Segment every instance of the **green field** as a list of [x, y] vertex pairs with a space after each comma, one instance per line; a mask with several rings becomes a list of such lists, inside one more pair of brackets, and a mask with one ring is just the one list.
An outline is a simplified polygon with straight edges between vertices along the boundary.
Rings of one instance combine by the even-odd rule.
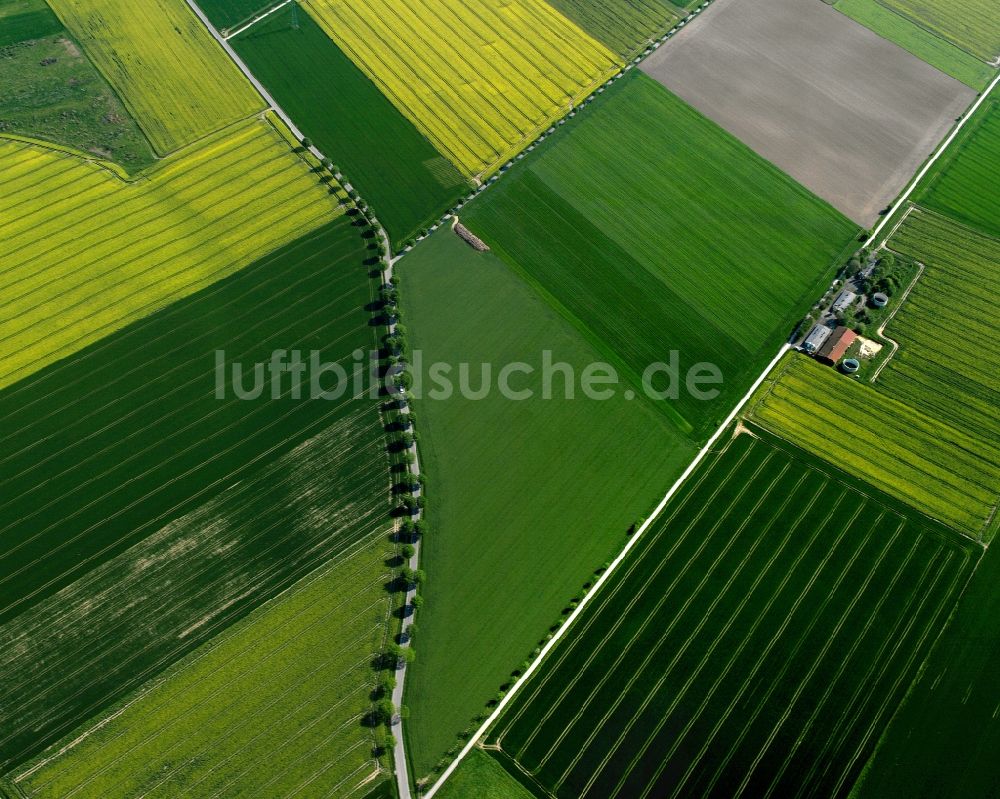
[[[931, 516], [973, 536], [984, 535], [997, 503], [1000, 483], [1000, 462], [975, 434], [941, 420], [932, 410], [896, 398], [890, 391], [858, 383], [803, 355], [791, 354], [762, 386], [750, 407], [750, 416], [755, 422]], [[933, 389], [935, 398], [941, 390], [940, 384]]]
[[[348, 179], [372, 207], [394, 242], [399, 243], [413, 235], [419, 228], [445, 211], [468, 186], [452, 163], [438, 153], [423, 135], [382, 94], [376, 86], [343, 54], [304, 11], [289, 6], [231, 42], [240, 55], [302, 131], [337, 163]], [[292, 28], [293, 19], [297, 19], [298, 27]]]
[[234, 27], [239, 24], [248, 21], [259, 14], [278, 4], [282, 0], [205, 0], [198, 5], [206, 14], [217, 28], [221, 30]]
[[630, 524], [653, 507], [693, 455], [693, 446], [645, 401], [627, 401], [620, 392], [609, 400], [565, 399], [563, 377], [554, 377], [552, 399], [543, 399], [540, 372], [544, 350], [551, 350], [553, 361], [571, 363], [577, 372], [601, 356], [491, 253], [479, 254], [443, 228], [398, 264], [412, 346], [427, 367], [436, 362], [473, 365], [469, 386], [479, 387], [482, 362], [494, 364], [494, 375], [504, 365], [522, 361], [537, 369], [532, 376], [514, 375], [511, 387], [536, 392], [530, 401], [507, 400], [495, 390], [483, 399], [435, 399], [429, 392], [437, 386], [426, 381], [427, 394], [416, 400], [422, 467], [428, 476], [428, 519], [432, 528], [421, 553], [429, 577], [415, 641], [418, 658], [407, 680], [407, 740], [416, 778], [424, 777], [533, 648], [594, 570], [624, 543]]
[[741, 434], [706, 460], [560, 644], [503, 716], [489, 737], [555, 796], [577, 799], [616, 796], [782, 796], [825, 797], [846, 795], [948, 615], [981, 550], [887, 498], [857, 489], [845, 475], [827, 470], [800, 451]]
[[372, 658], [383, 649], [390, 602], [383, 585], [390, 576], [384, 562], [389, 544], [382, 535], [347, 558], [317, 572], [190, 655], [137, 695], [127, 698], [121, 711], [96, 717], [12, 777], [25, 796], [58, 799], [164, 797], [348, 796], [376, 771], [372, 731], [361, 723], [371, 706], [370, 693], [375, 683]]
[[539, 153], [463, 212], [463, 221], [528, 280], [638, 386], [645, 368], [678, 351], [683, 371], [701, 361], [718, 365], [724, 379], [719, 401], [703, 402], [686, 393], [662, 405], [695, 439], [705, 439], [765, 365], [824, 287], [841, 252], [852, 240], [857, 227], [646, 76], [634, 71], [603, 94], [602, 101], [569, 125]]
[[264, 101], [185, 3], [174, 0], [49, 0], [55, 12], [114, 89], [160, 156], [170, 153], [214, 131], [259, 112], [265, 108]]
[[995, 336], [998, 301], [1000, 297], [1000, 241], [978, 233], [937, 215], [916, 208], [890, 239], [889, 247], [925, 264], [926, 270], [887, 329], [887, 334], [900, 342], [901, 349], [879, 379], [879, 386], [886, 392], [980, 439], [994, 460], [1000, 460], [1000, 357], [994, 348], [979, 345]]
[[1000, 55], [1000, 15], [997, 15], [994, 0], [878, 0], [885, 6], [931, 32], [948, 40], [985, 61], [995, 61]]
[[974, 56], [888, 8], [877, 0], [836, 0], [835, 8], [884, 38], [890, 40], [931, 65], [975, 89], [983, 89], [996, 74], [996, 70]]
[[1000, 659], [1000, 547], [993, 546], [985, 553], [948, 627], [930, 655], [905, 703], [891, 724], [854, 795], [861, 799], [935, 799], [939, 797], [986, 797], [995, 792], [997, 777], [997, 753], [1000, 749], [1000, 719], [996, 687], [996, 666]]
[[[44, 0], [0, 0], [0, 48], [5, 48], [12, 44], [58, 34], [62, 31], [62, 26]], [[0, 49], [0, 59], [6, 58], [6, 54]], [[8, 86], [5, 80], [2, 85]]]
[[17, 135], [50, 141], [113, 160], [133, 174], [150, 164], [154, 157], [148, 142], [109, 86], [78, 48], [44, 4], [44, 12], [22, 14], [12, 19], [18, 28], [10, 33], [6, 26], [11, 18], [2, 14], [10, 7], [10, 2], [0, 4], [0, 19], [4, 27], [0, 48], [0, 85], [5, 86], [0, 98], [0, 134]]
[[645, 48], [651, 40], [660, 37], [670, 29], [682, 16], [676, 5], [666, 0], [593, 0], [549, 0], [551, 5], [613, 51], [625, 58], [629, 58]]
[[440, 799], [534, 799], [533, 794], [514, 780], [491, 755], [479, 749], [474, 749], [463, 761], [460, 766], [436, 795]]
[[950, 148], [930, 177], [924, 182], [915, 198], [915, 202], [965, 223], [1000, 239], [1000, 200], [996, 187], [1000, 181], [1000, 98], [994, 93], [983, 105]]
[[231, 277], [0, 392], [0, 428], [5, 445], [0, 460], [0, 658], [8, 701], [0, 705], [0, 765], [16, 762], [80, 723], [320, 564], [384, 525], [389, 509], [389, 474], [378, 404], [372, 400], [307, 401], [295, 398], [286, 376], [278, 399], [239, 400], [228, 387], [222, 400], [216, 397], [216, 352], [247, 367], [267, 360], [276, 348], [320, 351], [323, 360], [351, 363], [353, 351], [375, 343], [365, 307], [371, 300], [363, 238], [346, 216]]

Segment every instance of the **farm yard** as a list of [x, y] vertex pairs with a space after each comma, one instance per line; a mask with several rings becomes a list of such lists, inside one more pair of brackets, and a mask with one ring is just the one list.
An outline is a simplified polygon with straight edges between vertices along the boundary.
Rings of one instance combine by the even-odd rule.
[[304, 0], [303, 4], [343, 52], [347, 54], [431, 143], [468, 177], [482, 176], [493, 172], [618, 69], [618, 57], [541, 0], [479, 0], [441, 5], [430, 0], [415, 0], [402, 6], [390, 0], [351, 4], [336, 0]]
[[170, 153], [240, 119], [244, 119], [264, 109], [264, 102], [186, 6], [172, 0], [51, 0], [52, 8], [118, 94], [159, 155]]
[[346, 57], [309, 16], [290, 5], [230, 42], [279, 103], [322, 151], [336, 158], [345, 175], [376, 212], [392, 240], [400, 242], [414, 235], [420, 227], [438, 216], [469, 188], [464, 178], [382, 94], [374, 84]]
[[919, 190], [916, 200], [920, 205], [943, 214], [1000, 239], [1000, 200], [995, 189], [1000, 181], [1000, 100], [993, 94], [977, 112], [976, 117], [954, 142], [945, 156]]
[[0, 139], [0, 213], [5, 217], [0, 236], [0, 387], [6, 386], [132, 322], [242, 268], [271, 251], [342, 215], [337, 196], [312, 171], [312, 164], [294, 152], [280, 123], [269, 118], [247, 120], [213, 135], [127, 181], [104, 164], [33, 144]]
[[0, 708], [0, 762], [8, 763], [48, 743], [316, 567], [385, 525], [390, 508], [388, 460], [376, 401], [368, 399], [306, 402], [295, 399], [287, 380], [278, 399], [240, 400], [233, 391], [217, 397], [216, 352], [247, 365], [267, 361], [276, 346], [319, 351], [323, 361], [350, 363], [352, 352], [375, 344], [365, 307], [371, 298], [364, 261], [367, 251], [358, 229], [345, 217], [251, 265], [246, 269], [0, 392], [0, 426], [6, 447], [0, 461], [2, 551], [0, 555], [0, 641], [6, 641], [4, 673], [17, 681], [16, 699]]
[[373, 732], [363, 724], [376, 676], [371, 663], [383, 647], [390, 597], [383, 587], [390, 574], [383, 561], [389, 554], [384, 536], [332, 565], [319, 570], [182, 660], [160, 678], [113, 710], [73, 732], [67, 739], [15, 773], [12, 780], [26, 797], [60, 799], [201, 796], [326, 796], [351, 794], [376, 774]]
[[838, 0], [833, 4], [836, 9], [886, 39], [895, 43], [932, 66], [977, 90], [983, 89], [996, 74], [996, 69], [983, 61], [892, 10], [880, 0]]
[[643, 63], [642, 69], [799, 182], [859, 224], [869, 227], [899, 192], [975, 97], [972, 89], [947, 76], [817, 0], [757, 0], [753, 3], [717, 0], [702, 13], [697, 24], [685, 29]]
[[762, 386], [750, 407], [749, 418], [772, 432], [863, 479], [921, 511], [975, 537], [983, 535], [996, 507], [1000, 482], [1000, 464], [973, 431], [967, 431], [940, 418], [933, 409], [898, 398], [889, 390], [861, 385], [802, 355], [791, 353]]
[[994, 62], [1000, 57], [1000, 19], [997, 15], [995, 4], [988, 0], [879, 0], [882, 4], [926, 29], [952, 42], [985, 61]]
[[646, 47], [650, 40], [662, 35], [681, 19], [682, 13], [678, 6], [668, 0], [590, 0], [550, 0], [550, 5], [621, 57], [627, 59]]
[[642, 374], [650, 364], [667, 361], [671, 350], [678, 350], [684, 370], [702, 361], [717, 364], [724, 378], [721, 398], [708, 403], [688, 394], [656, 404], [694, 439], [707, 437], [768, 361], [827, 281], [838, 257], [857, 232], [854, 225], [643, 74], [634, 72], [604, 93], [601, 104], [559, 130], [558, 138], [468, 209], [462, 220], [535, 287], [641, 390]]
[[511, 386], [535, 390], [532, 399], [511, 401], [495, 389], [482, 399], [429, 395], [437, 386], [425, 375], [422, 395], [414, 388], [422, 470], [429, 482], [427, 520], [431, 529], [422, 546], [422, 565], [429, 575], [415, 643], [419, 657], [409, 671], [405, 702], [412, 712], [405, 731], [415, 780], [427, 775], [518, 664], [526, 658], [595, 569], [625, 542], [630, 525], [650, 510], [693, 455], [693, 446], [647, 403], [617, 395], [608, 400], [565, 399], [562, 375], [555, 375], [552, 400], [544, 398], [540, 374], [544, 350], [552, 351], [552, 361], [570, 363], [578, 375], [600, 356], [579, 334], [493, 254], [476, 252], [448, 229], [441, 229], [401, 262], [398, 268], [413, 352], [421, 352], [426, 364], [448, 363], [456, 388], [458, 364], [471, 364], [470, 387], [481, 386], [480, 364], [527, 363], [536, 369], [534, 376], [513, 375]]
[[0, 84], [5, 88], [0, 97], [0, 136], [18, 136], [39, 139], [113, 160], [133, 173], [152, 163], [154, 155], [146, 139], [107, 83], [71, 39], [44, 2], [33, 3], [15, 17], [11, 12], [25, 4], [0, 2]]
[[883, 496], [861, 489], [846, 476], [823, 467], [803, 453], [743, 433], [709, 456], [584, 614], [574, 630], [511, 705], [489, 737], [526, 770], [543, 790], [560, 797], [723, 795], [729, 796], [846, 795], [956, 600], [980, 553], [978, 548]]

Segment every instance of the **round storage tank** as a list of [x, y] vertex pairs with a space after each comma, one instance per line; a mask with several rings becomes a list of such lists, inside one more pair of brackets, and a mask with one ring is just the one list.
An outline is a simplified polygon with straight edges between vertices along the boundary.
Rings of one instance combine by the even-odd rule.
[[889, 303], [889, 297], [885, 293], [879, 292], [872, 295], [872, 302], [875, 307], [879, 308], [883, 308]]
[[860, 362], [856, 359], [852, 358], [844, 361], [843, 360], [842, 367], [845, 373], [850, 374], [854, 374], [858, 372], [860, 368]]

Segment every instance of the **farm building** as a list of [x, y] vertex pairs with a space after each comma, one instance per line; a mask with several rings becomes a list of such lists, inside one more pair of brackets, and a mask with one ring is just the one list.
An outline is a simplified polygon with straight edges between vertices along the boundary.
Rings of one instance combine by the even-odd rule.
[[839, 313], [845, 311], [853, 305], [857, 299], [857, 295], [853, 292], [845, 289], [836, 298], [831, 308], [834, 313]]
[[811, 330], [805, 339], [802, 346], [805, 351], [810, 354], [816, 353], [825, 343], [832, 333], [831, 329], [821, 324], [816, 324]]
[[834, 366], [844, 355], [857, 338], [857, 333], [843, 326], [839, 326], [820, 348], [816, 354], [817, 360]]

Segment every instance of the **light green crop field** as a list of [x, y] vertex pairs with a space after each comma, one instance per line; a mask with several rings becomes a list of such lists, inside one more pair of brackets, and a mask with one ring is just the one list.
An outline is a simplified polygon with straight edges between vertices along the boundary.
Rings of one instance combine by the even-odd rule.
[[653, 39], [661, 36], [673, 26], [683, 16], [676, 5], [666, 0], [573, 0], [549, 0], [549, 4], [573, 21], [595, 38], [625, 58], [629, 58], [644, 48]]
[[0, 139], [0, 290], [0, 387], [6, 386], [132, 322], [242, 268], [258, 258], [336, 218], [344, 212], [328, 185], [320, 183], [309, 161], [293, 151], [282, 124], [269, 118], [247, 120], [212, 135], [127, 181], [100, 162], [82, 160], [77, 155], [27, 143]]
[[836, 0], [835, 8], [884, 38], [893, 42], [945, 73], [976, 89], [983, 89], [996, 74], [996, 70], [981, 60], [905, 17], [891, 10], [877, 0]]
[[878, 0], [885, 6], [906, 17], [927, 30], [952, 42], [985, 61], [993, 61], [1000, 57], [1000, 16], [996, 12], [996, 6], [994, 0]]
[[914, 199], [918, 204], [939, 212], [1000, 239], [1000, 193], [996, 190], [1000, 182], [1000, 96], [995, 90], [981, 107], [925, 181]]
[[538, 785], [537, 795], [573, 799], [617, 797], [845, 797], [944, 623], [981, 552], [979, 547], [783, 442], [778, 445], [753, 433], [724, 442], [706, 458], [502, 716], [488, 737]]
[[[693, 455], [693, 446], [644, 400], [627, 401], [620, 391], [608, 400], [565, 399], [563, 377], [554, 377], [552, 399], [543, 399], [540, 373], [544, 350], [552, 351], [552, 361], [570, 363], [577, 374], [601, 356], [493, 254], [478, 254], [447, 229], [441, 229], [398, 264], [412, 348], [421, 352], [424, 364], [450, 363], [455, 387], [460, 363], [471, 364], [470, 387], [479, 388], [482, 362], [493, 365], [493, 389], [482, 399], [467, 399], [457, 393], [446, 400], [430, 396], [435, 384], [425, 380], [426, 395], [416, 400], [422, 467], [428, 477], [428, 519], [431, 526], [421, 557], [429, 577], [415, 641], [418, 657], [406, 682], [411, 717], [406, 727], [415, 778], [424, 777], [530, 652], [590, 575], [624, 543], [630, 525], [654, 506]], [[534, 390], [532, 399], [505, 399], [496, 388], [499, 368], [518, 361], [534, 366], [534, 375], [513, 374], [511, 388]]]
[[474, 749], [463, 761], [457, 770], [436, 795], [442, 799], [534, 799], [534, 795], [509, 775], [493, 756], [480, 749]]
[[118, 94], [159, 155], [167, 154], [231, 123], [263, 110], [264, 101], [185, 3], [174, 0], [51, 0], [52, 8]]
[[722, 373], [721, 397], [708, 403], [687, 392], [661, 405], [684, 430], [704, 439], [747, 388], [825, 286], [840, 255], [856, 234], [856, 226], [645, 75], [635, 70], [603, 94], [600, 102], [563, 128], [551, 143], [463, 212], [465, 223], [536, 287], [639, 387], [645, 369], [677, 352], [683, 371], [700, 362], [714, 363]]
[[363, 725], [376, 675], [371, 662], [384, 646], [391, 599], [384, 586], [388, 578], [386, 537], [381, 534], [350, 556], [315, 572], [177, 664], [158, 679], [124, 701], [117, 711], [102, 714], [13, 774], [11, 779], [27, 797], [124, 799], [177, 797], [348, 796], [377, 772], [371, 729]]
[[891, 248], [925, 264], [925, 271], [885, 332], [900, 342], [900, 350], [877, 381], [881, 390], [966, 432], [983, 443], [981, 449], [1000, 462], [1000, 356], [993, 347], [982, 345], [995, 337], [1000, 293], [1000, 240], [981, 234], [933, 213], [915, 209], [888, 242]]
[[[769, 376], [749, 406], [750, 418], [765, 428], [931, 516], [973, 536], [983, 535], [996, 507], [1000, 482], [1000, 462], [975, 434], [949, 424], [929, 410], [896, 398], [891, 392], [858, 383], [804, 355], [793, 353]], [[935, 389], [935, 395], [944, 390], [940, 383]]]

